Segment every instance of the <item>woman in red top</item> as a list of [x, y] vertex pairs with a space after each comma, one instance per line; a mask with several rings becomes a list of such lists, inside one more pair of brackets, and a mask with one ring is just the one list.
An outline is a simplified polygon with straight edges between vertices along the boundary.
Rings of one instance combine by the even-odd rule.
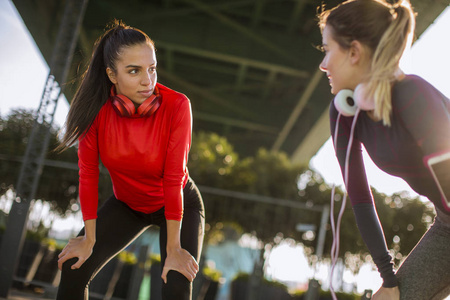
[[[200, 193], [188, 174], [187, 163], [191, 140], [192, 119], [189, 99], [184, 95], [157, 83], [155, 47], [152, 41], [144, 32], [117, 22], [98, 41], [89, 66], [74, 98], [67, 118], [65, 135], [59, 148], [64, 149], [79, 141], [78, 155], [79, 159], [79, 196], [85, 226], [78, 236], [70, 240], [59, 256], [58, 264], [62, 274], [57, 299], [70, 300], [88, 299], [88, 287], [95, 274], [114, 256], [122, 250], [152, 224], [160, 227], [160, 241], [163, 287], [163, 299], [191, 299], [192, 283], [199, 269], [198, 265], [204, 233], [204, 209]], [[109, 171], [113, 185], [114, 193], [97, 212], [98, 197], [99, 158]]]

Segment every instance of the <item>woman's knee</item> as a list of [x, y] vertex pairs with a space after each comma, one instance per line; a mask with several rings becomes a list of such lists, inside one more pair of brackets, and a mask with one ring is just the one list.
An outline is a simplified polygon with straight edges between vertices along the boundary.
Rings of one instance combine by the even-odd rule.
[[165, 300], [177, 299], [182, 300], [190, 300], [192, 292], [192, 284], [185, 276], [178, 272], [174, 271], [169, 271], [167, 278], [167, 284], [163, 283], [162, 292], [162, 298]]
[[60, 284], [58, 290], [57, 299], [60, 300], [72, 300], [70, 299], [77, 300], [84, 299], [86, 291], [90, 278], [90, 274], [88, 274], [82, 270], [78, 269], [71, 270], [71, 266], [77, 262], [77, 258], [72, 258], [65, 262], [62, 267], [61, 278]]

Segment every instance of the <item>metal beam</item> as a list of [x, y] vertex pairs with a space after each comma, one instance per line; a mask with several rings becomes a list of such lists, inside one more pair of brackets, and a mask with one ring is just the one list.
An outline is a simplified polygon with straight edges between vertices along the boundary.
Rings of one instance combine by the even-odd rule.
[[[63, 168], [73, 170], [79, 170], [78, 164], [76, 163], [67, 162], [54, 160], [44, 159], [43, 164], [45, 166]], [[15, 156], [0, 154], [0, 160], [21, 162], [25, 161], [23, 156]]]
[[206, 121], [223, 124], [235, 127], [266, 133], [271, 135], [275, 135], [278, 133], [278, 129], [274, 127], [269, 126], [246, 121], [223, 117], [222, 116], [205, 113], [197, 111], [193, 112], [194, 119], [204, 120]]
[[[286, 27], [287, 25], [287, 20], [283, 18], [278, 18], [274, 16], [270, 15], [263, 15], [259, 21], [259, 24], [264, 23], [272, 25], [274, 25], [282, 27]], [[242, 18], [246, 18], [250, 20], [250, 22], [253, 18], [254, 13], [244, 10], [240, 9], [242, 10], [234, 10], [229, 13], [230, 14], [237, 17]]]
[[215, 18], [226, 26], [230, 27], [235, 30], [249, 38], [259, 44], [272, 51], [293, 62], [298, 62], [299, 60], [298, 56], [288, 52], [281, 48], [271, 41], [264, 38], [259, 35], [252, 30], [225, 16], [219, 13], [209, 6], [199, 1], [195, 0], [182, 0], [185, 2], [190, 4], [199, 9], [205, 13]]
[[241, 64], [238, 71], [236, 79], [235, 95], [239, 95], [242, 89], [244, 83], [248, 68], [248, 65], [246, 64]]
[[209, 92], [202, 87], [198, 86], [183, 79], [172, 73], [170, 73], [159, 68], [158, 73], [164, 77], [189, 90], [192, 92], [197, 94], [201, 96], [206, 100], [210, 101], [235, 113], [244, 117], [256, 117], [255, 113], [248, 111], [246, 111], [234, 105], [227, 100]]
[[[202, 70], [205, 71], [212, 72], [216, 74], [223, 74], [229, 76], [231, 80], [231, 78], [236, 76], [237, 65], [231, 64], [227, 64], [226, 66], [221, 62], [217, 61], [207, 61], [200, 59], [190, 59], [191, 57], [187, 58], [185, 57], [176, 59], [176, 66], [189, 67], [189, 73], [193, 79], [195, 75], [203, 74]], [[202, 75], [199, 80], [204, 81], [214, 79], [209, 77], [205, 79]], [[261, 82], [261, 77], [251, 76], [254, 80], [260, 80]], [[159, 56], [161, 60], [161, 56], [167, 62], [166, 56], [165, 58], [166, 53]], [[176, 73], [179, 70], [174, 68], [173, 72]], [[175, 55], [171, 49], [171, 55], [173, 56]], [[191, 73], [193, 70], [200, 71]], [[218, 64], [221, 64], [221, 67], [218, 67]], [[169, 70], [165, 66], [164, 69]], [[220, 81], [222, 84], [224, 82]]]
[[170, 8], [172, 5], [172, 0], [164, 0], [163, 3], [164, 3], [164, 7], [166, 8]]
[[321, 262], [323, 255], [324, 246], [325, 244], [326, 234], [328, 223], [328, 219], [330, 211], [330, 206], [324, 204], [321, 217], [320, 226], [317, 239], [316, 254], [319, 262], [320, 260]]
[[83, 52], [84, 52], [84, 56], [87, 58], [89, 58], [91, 53], [92, 53], [93, 47], [92, 39], [89, 38], [88, 31], [83, 27], [81, 27], [79, 33], [79, 43]]
[[[154, 9], [151, 11], [140, 11], [132, 17], [137, 20], [142, 19], [151, 18], [152, 20], [161, 19], [173, 18], [186, 16], [197, 13], [202, 10], [198, 8], [194, 7], [176, 8], [173, 4], [171, 8], [165, 4], [164, 9], [155, 11]], [[238, 8], [254, 4], [254, 0], [245, 0], [241, 1], [228, 1], [216, 4], [212, 4], [209, 6], [219, 11], [224, 10], [235, 7]], [[119, 11], [123, 9], [122, 3], [118, 3], [114, 8]], [[114, 5], [109, 1], [105, 2], [104, 6], [105, 10], [108, 6]]]
[[[51, 167], [60, 168], [77, 171], [79, 170], [78, 163], [73, 162], [75, 163], [69, 162], [56, 160], [44, 159], [43, 164], [44, 166]], [[0, 154], [0, 160], [22, 162], [26, 159], [22, 156], [16, 156]], [[100, 173], [105, 175], [109, 175], [108, 170], [100, 163], [99, 167], [99, 171]]]
[[266, 0], [257, 0], [255, 4], [255, 7], [252, 19], [252, 27], [253, 29], [257, 27], [258, 26], [260, 22], [262, 17], [265, 4]]
[[296, 121], [299, 116], [302, 112], [323, 75], [323, 73], [318, 67], [315, 73], [309, 82], [305, 90], [301, 96], [296, 106], [292, 112], [271, 149], [273, 151], [279, 151], [282, 145], [290, 132]]
[[[217, 93], [222, 92], [232, 93], [235, 91], [236, 87], [236, 83], [233, 84], [229, 83], [231, 84], [226, 84], [216, 85], [213, 87], [209, 87], [205, 89], [209, 91]], [[254, 83], [248, 83], [244, 84], [240, 87], [240, 91], [243, 92], [245, 91], [250, 92], [256, 93], [264, 88], [266, 84], [264, 81], [260, 81], [262, 82]], [[292, 88], [292, 84], [288, 82], [284, 82], [279, 80], [274, 82], [273, 81], [272, 87], [274, 87], [286, 89]], [[259, 101], [259, 97], [257, 100]]]
[[274, 83], [276, 79], [277, 73], [273, 71], [272, 71], [268, 73], [267, 76], [264, 88], [262, 90], [262, 99], [265, 100], [267, 99], [270, 93], [270, 89], [272, 88]]
[[317, 152], [323, 145], [330, 135], [329, 116], [329, 111], [327, 106], [327, 108], [320, 117], [315, 123], [313, 127], [309, 130], [307, 135], [303, 138], [301, 142], [293, 152], [290, 158], [292, 163], [300, 164], [309, 163], [310, 160]]
[[167, 70], [172, 73], [174, 70], [174, 57], [172, 49], [167, 49], [165, 57], [165, 61], [167, 66]]
[[270, 197], [261, 195], [247, 193], [235, 191], [221, 189], [212, 187], [199, 185], [198, 188], [203, 193], [217, 195], [222, 196], [244, 200], [281, 206], [294, 208], [307, 210], [321, 212], [323, 211], [323, 205], [310, 205], [297, 201], [290, 200], [279, 198]]
[[302, 78], [310, 78], [310, 72], [296, 69], [280, 65], [268, 63], [263, 61], [259, 61], [241, 57], [215, 52], [205, 50], [167, 42], [155, 40], [156, 48], [162, 48], [176, 52], [183, 53], [205, 58], [217, 60], [240, 65], [244, 64], [250, 67], [270, 71], [272, 71], [290, 76]]
[[417, 13], [416, 22], [416, 28], [415, 33], [417, 38], [432, 24], [434, 23], [436, 19], [446, 8], [450, 6], [450, 0], [436, 0], [432, 1], [416, 0], [412, 0], [412, 5]]
[[293, 33], [295, 30], [298, 24], [298, 22], [303, 11], [305, 7], [308, 2], [307, 0], [297, 0], [297, 2], [291, 16], [288, 27], [288, 31], [289, 33]]
[[88, 0], [67, 0], [65, 6], [64, 13], [50, 61], [50, 71], [39, 106], [36, 113], [34, 126], [28, 142], [23, 163], [22, 163], [17, 183], [15, 187], [16, 193], [16, 199], [13, 203], [8, 218], [7, 225], [0, 248], [0, 297], [8, 298], [9, 290], [13, 282], [14, 276], [25, 237], [26, 227], [30, 205], [35, 196], [50, 138], [50, 130], [54, 117], [58, 100], [62, 90], [63, 83], [70, 68], [71, 60], [76, 44], [78, 34]]
[[[207, 90], [211, 92], [217, 92], [217, 93], [221, 92], [234, 93], [236, 96], [237, 87], [236, 89], [237, 83], [233, 83], [235, 84], [227, 84], [217, 85], [213, 87], [208, 87]], [[264, 81], [259, 83], [246, 84], [241, 86], [240, 85], [239, 92], [247, 91], [252, 92], [256, 92], [264, 88]]]

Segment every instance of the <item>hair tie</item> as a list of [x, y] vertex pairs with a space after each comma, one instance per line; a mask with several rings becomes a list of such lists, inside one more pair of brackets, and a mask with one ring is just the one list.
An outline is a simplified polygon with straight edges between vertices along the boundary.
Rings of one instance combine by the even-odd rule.
[[392, 16], [393, 20], [396, 19], [401, 12], [401, 4], [402, 3], [398, 2], [394, 4], [391, 4], [389, 10]]

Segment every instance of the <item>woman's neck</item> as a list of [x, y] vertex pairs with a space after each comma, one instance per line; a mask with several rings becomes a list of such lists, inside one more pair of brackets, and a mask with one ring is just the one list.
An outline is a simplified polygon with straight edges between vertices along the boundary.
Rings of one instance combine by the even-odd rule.
[[404, 72], [399, 68], [397, 68], [397, 69], [394, 74], [394, 75], [396, 79], [396, 81], [402, 81], [406, 76]]

